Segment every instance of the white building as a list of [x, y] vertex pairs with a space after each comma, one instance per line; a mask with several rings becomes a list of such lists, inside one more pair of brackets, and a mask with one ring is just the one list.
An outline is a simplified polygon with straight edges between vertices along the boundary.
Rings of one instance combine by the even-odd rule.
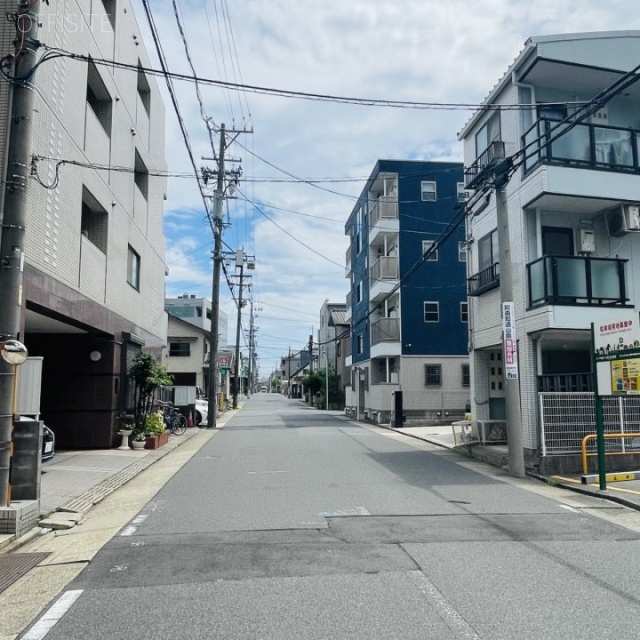
[[[582, 437], [594, 431], [590, 343], [590, 323], [608, 323], [633, 311], [637, 319], [640, 291], [640, 222], [637, 216], [640, 193], [640, 83], [612, 85], [629, 79], [625, 74], [640, 62], [640, 31], [537, 36], [527, 40], [523, 50], [485, 100], [486, 107], [475, 113], [459, 135], [464, 144], [466, 187], [472, 191], [467, 229], [470, 351], [472, 382], [472, 412], [476, 420], [505, 420], [500, 277], [499, 251], [508, 238], [517, 334], [523, 445], [532, 462], [548, 470], [577, 468]], [[623, 428], [615, 416], [638, 408], [638, 396], [615, 402], [607, 428], [615, 432]], [[507, 228], [498, 228], [495, 182], [505, 181]], [[521, 104], [519, 109], [497, 107]]]
[[[113, 425], [116, 412], [128, 408], [126, 372], [129, 361], [142, 347], [159, 355], [167, 335], [167, 318], [164, 310], [165, 242], [163, 231], [163, 204], [166, 193], [166, 178], [156, 175], [167, 170], [164, 158], [164, 106], [154, 78], [143, 73], [60, 56], [41, 64], [32, 80], [34, 88], [33, 129], [30, 144], [38, 179], [28, 181], [25, 249], [23, 338], [31, 355], [44, 357], [41, 415], [54, 430], [60, 448], [110, 447], [117, 442]], [[69, 1], [62, 6], [60, 2], [40, 3], [38, 39], [46, 45], [90, 55], [94, 59], [112, 59], [139, 67], [150, 65], [129, 0]], [[15, 37], [5, 26], [2, 33], [3, 51], [12, 51]], [[3, 92], [0, 110], [7, 128], [7, 96]]]
[[[205, 298], [196, 297], [195, 295], [186, 293], [176, 298], [167, 298], [165, 301], [165, 307], [168, 312], [177, 317], [206, 331], [210, 331], [211, 325], [212, 302]], [[220, 349], [229, 345], [228, 338], [228, 316], [226, 312], [219, 308], [218, 320], [219, 340]]]

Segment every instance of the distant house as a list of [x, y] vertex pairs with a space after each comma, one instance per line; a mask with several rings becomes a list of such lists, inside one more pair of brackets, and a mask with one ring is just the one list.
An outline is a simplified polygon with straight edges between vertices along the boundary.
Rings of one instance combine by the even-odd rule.
[[463, 224], [459, 225], [448, 240], [440, 245], [435, 242], [455, 217], [464, 198], [462, 164], [448, 162], [378, 160], [345, 226], [350, 243], [346, 258], [347, 273], [350, 283], [345, 320], [351, 323], [351, 351], [345, 362], [351, 369], [351, 379], [346, 391], [346, 410], [349, 415], [378, 422], [389, 422], [402, 391], [402, 413], [409, 420], [438, 422], [462, 416], [469, 401], [469, 370], [467, 354], [466, 249]]
[[[466, 188], [470, 191], [467, 237], [469, 274], [472, 413], [477, 421], [505, 421], [505, 369], [518, 373], [524, 454], [543, 471], [579, 470], [582, 438], [594, 432], [593, 373], [591, 363], [591, 324], [600, 327], [626, 320], [631, 312], [637, 326], [640, 297], [640, 90], [634, 68], [640, 58], [640, 31], [551, 35], [529, 38], [519, 56], [489, 93], [484, 106], [474, 114], [459, 135], [464, 144]], [[608, 396], [606, 429], [612, 432], [637, 431], [639, 406], [637, 380], [621, 377], [620, 389], [601, 389]], [[500, 250], [508, 245], [517, 341], [517, 359], [508, 364], [503, 356], [501, 306], [506, 265], [500, 262]], [[501, 183], [508, 225], [499, 225], [495, 183]], [[634, 74], [630, 86], [597, 96], [632, 70]], [[620, 454], [625, 445], [619, 440], [606, 444]]]
[[318, 351], [319, 355], [318, 370], [323, 372], [328, 365], [330, 376], [334, 377], [336, 382], [336, 390], [330, 385], [330, 407], [337, 409], [344, 409], [345, 380], [349, 377], [345, 362], [343, 340], [349, 339], [349, 324], [345, 321], [346, 307], [345, 303], [330, 303], [326, 299], [320, 311], [320, 326], [318, 332]]

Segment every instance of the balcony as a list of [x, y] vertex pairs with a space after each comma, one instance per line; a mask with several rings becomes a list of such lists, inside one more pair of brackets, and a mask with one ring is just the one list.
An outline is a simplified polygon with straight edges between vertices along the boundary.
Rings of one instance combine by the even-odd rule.
[[525, 174], [541, 164], [547, 164], [634, 173], [640, 172], [639, 153], [640, 131], [634, 129], [588, 124], [573, 125], [542, 117], [524, 134], [522, 141], [525, 152], [524, 163]]
[[505, 159], [505, 149], [504, 142], [499, 140], [495, 140], [490, 145], [476, 160], [472, 165], [464, 170], [465, 182], [465, 188], [470, 189], [476, 188], [485, 178], [490, 168], [495, 167], [497, 163]]
[[350, 320], [352, 316], [352, 293], [353, 292], [349, 291], [346, 297], [345, 320]]
[[381, 256], [373, 265], [370, 270], [370, 290], [369, 292], [370, 302], [377, 302], [392, 292], [398, 281], [398, 261], [397, 257], [391, 256]]
[[544, 256], [527, 265], [527, 271], [529, 290], [529, 307], [547, 305], [596, 306], [626, 306], [629, 300], [626, 294], [625, 267], [626, 259], [610, 259], [575, 256]]
[[371, 344], [373, 345], [385, 342], [400, 342], [399, 319], [392, 317], [388, 317], [386, 318], [382, 318], [375, 322], [371, 326]]
[[345, 277], [347, 278], [350, 276], [351, 272], [351, 260], [352, 248], [350, 245], [346, 252], [345, 261]]
[[371, 218], [371, 226], [375, 226], [378, 221], [383, 218], [392, 219], [398, 219], [398, 202], [396, 196], [379, 196], [376, 200], [374, 205], [371, 208], [370, 214]]
[[467, 292], [469, 296], [478, 296], [499, 286], [500, 282], [499, 267], [499, 263], [495, 263], [467, 279]]

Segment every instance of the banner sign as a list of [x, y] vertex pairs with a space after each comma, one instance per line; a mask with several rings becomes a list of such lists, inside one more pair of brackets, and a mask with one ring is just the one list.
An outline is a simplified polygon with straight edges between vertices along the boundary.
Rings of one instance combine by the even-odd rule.
[[503, 344], [504, 354], [505, 376], [505, 380], [518, 380], [518, 374], [517, 340], [516, 335], [515, 321], [514, 302], [504, 302], [502, 305], [503, 329]]
[[611, 321], [594, 325], [594, 332], [593, 345], [597, 371], [599, 393], [605, 393], [604, 389], [611, 389], [610, 393], [614, 395], [640, 394], [640, 323], [637, 313], [628, 312]]

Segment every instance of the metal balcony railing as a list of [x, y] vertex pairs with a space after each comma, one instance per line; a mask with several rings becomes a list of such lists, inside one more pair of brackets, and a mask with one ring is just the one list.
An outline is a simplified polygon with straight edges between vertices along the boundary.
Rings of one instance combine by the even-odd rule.
[[372, 285], [376, 282], [382, 280], [398, 280], [398, 261], [396, 256], [380, 256], [372, 266], [370, 270], [370, 276]]
[[495, 263], [488, 267], [468, 278], [467, 283], [467, 292], [469, 296], [478, 296], [483, 293], [498, 287], [500, 283], [499, 270], [499, 263]]
[[390, 317], [386, 318], [382, 318], [371, 325], [371, 344], [374, 345], [383, 342], [399, 342], [400, 338], [399, 323], [399, 319]]
[[398, 219], [398, 202], [396, 196], [379, 196], [376, 200], [370, 211], [371, 221], [371, 226], [374, 226], [381, 218]]
[[529, 296], [529, 306], [555, 305], [602, 306], [625, 306], [629, 300], [626, 294], [625, 267], [626, 259], [595, 258], [580, 256], [544, 256], [527, 265]]
[[640, 171], [639, 156], [640, 131], [630, 128], [605, 126], [583, 123], [573, 126], [569, 123], [564, 123], [546, 118], [541, 118], [525, 133], [522, 139], [523, 148], [525, 148], [524, 163], [525, 172], [530, 171], [540, 164], [549, 164], [611, 170], [634, 173]]

